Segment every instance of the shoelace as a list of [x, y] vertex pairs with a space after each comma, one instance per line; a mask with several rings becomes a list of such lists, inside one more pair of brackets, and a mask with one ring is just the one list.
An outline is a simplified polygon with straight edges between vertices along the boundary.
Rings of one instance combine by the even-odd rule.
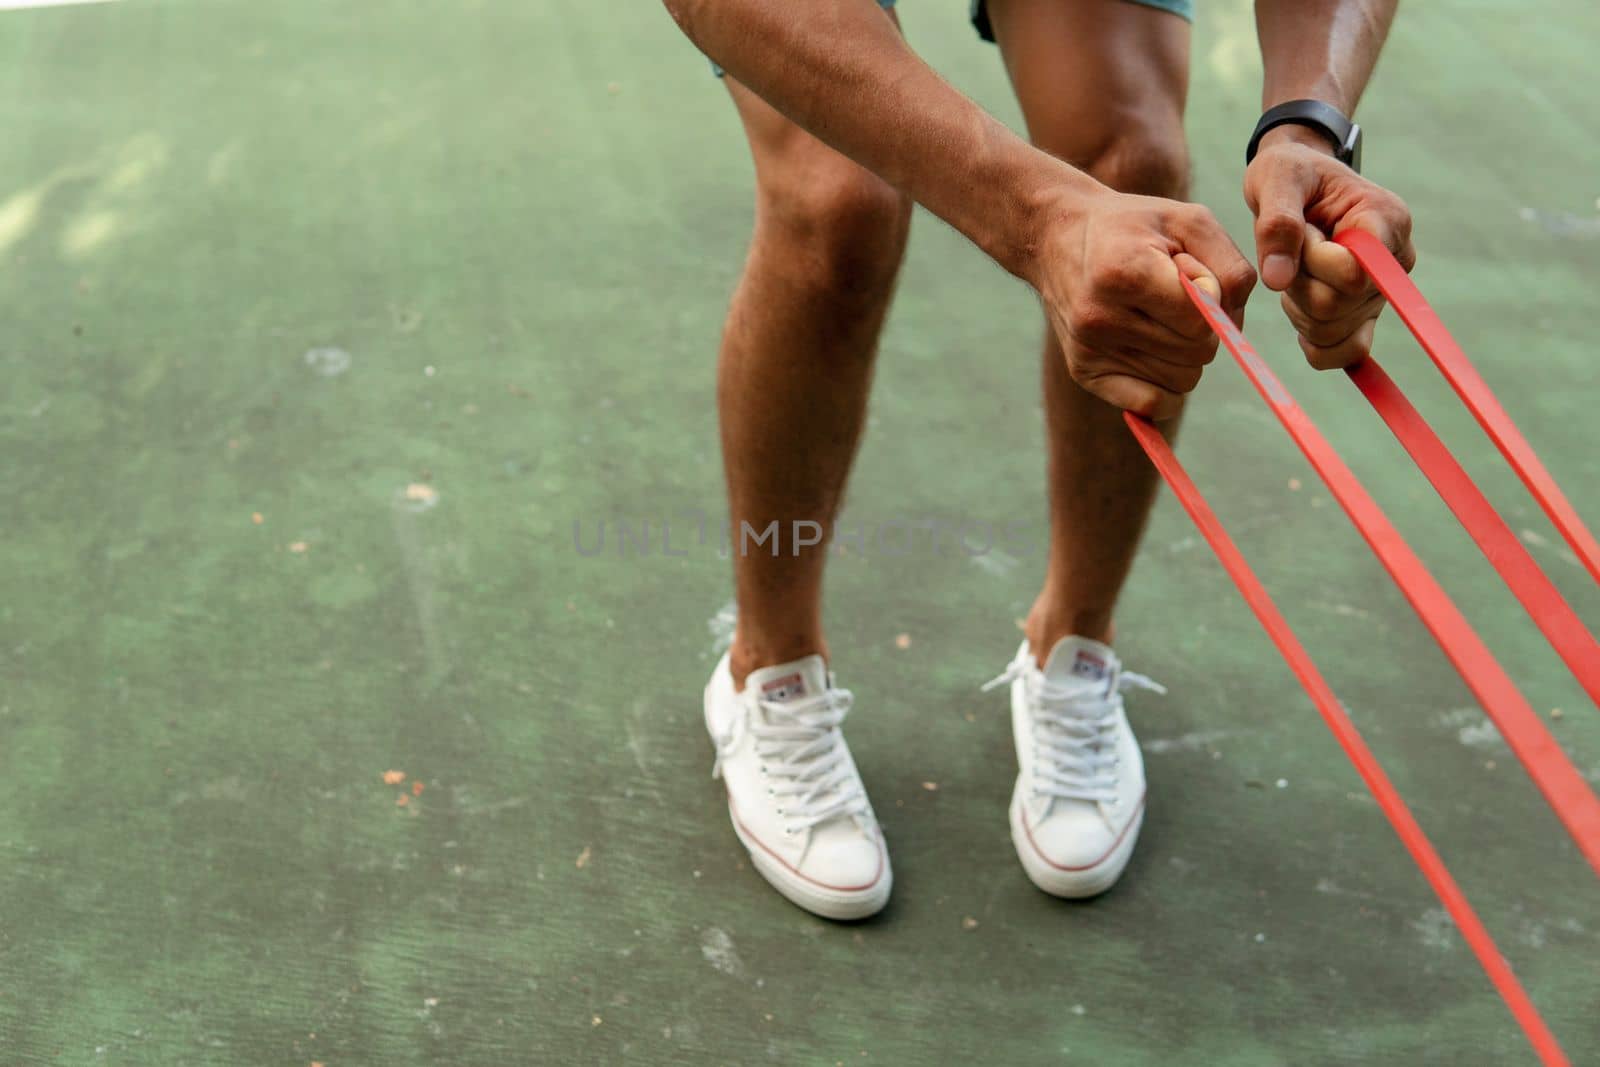
[[870, 810], [865, 791], [849, 760], [840, 727], [854, 703], [850, 690], [831, 688], [819, 696], [792, 702], [757, 701], [767, 721], [747, 721], [751, 717], [740, 715], [731, 734], [719, 743], [713, 777], [721, 776], [722, 762], [738, 744], [743, 728], [750, 732], [771, 793], [776, 799], [788, 833], [798, 833], [835, 817], [867, 815]]
[[[1034, 750], [1034, 795], [1110, 803], [1117, 799], [1118, 767], [1114, 738], [1117, 716], [1122, 707], [1121, 694], [1130, 689], [1143, 689], [1164, 694], [1167, 689], [1144, 675], [1123, 670], [1114, 687], [1095, 688], [1082, 683], [1064, 684], [1040, 677], [1029, 692]], [[981, 689], [987, 691], [1039, 672], [1026, 651]]]

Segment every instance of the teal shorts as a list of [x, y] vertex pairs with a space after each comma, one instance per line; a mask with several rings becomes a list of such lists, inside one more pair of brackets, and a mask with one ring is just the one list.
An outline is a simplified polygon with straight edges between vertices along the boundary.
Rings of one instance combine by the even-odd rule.
[[[1194, 17], [1194, 0], [1130, 0], [1128, 1], [1172, 13], [1192, 22]], [[991, 42], [995, 41], [986, 6], [986, 0], [971, 0], [971, 22], [983, 40]], [[896, 0], [878, 0], [879, 5], [886, 10], [894, 8]], [[712, 71], [719, 78], [724, 75], [724, 71], [712, 62]]]
[[[1194, 17], [1194, 0], [1131, 0], [1129, 1], [1172, 13], [1192, 22]], [[985, 41], [994, 42], [993, 32], [986, 8], [986, 0], [971, 0], [971, 20], [980, 37]]]

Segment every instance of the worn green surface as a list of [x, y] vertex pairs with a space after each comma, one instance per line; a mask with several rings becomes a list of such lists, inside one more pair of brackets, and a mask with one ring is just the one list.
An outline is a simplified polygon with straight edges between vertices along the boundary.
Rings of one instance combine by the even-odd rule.
[[[1515, 1027], [1288, 673], [1172, 501], [1163, 501], [1122, 617], [1126, 658], [1173, 690], [1134, 705], [1154, 792], [1140, 852], [1116, 893], [1077, 907], [1042, 897], [1014, 863], [1004, 814], [1013, 768], [1002, 702], [976, 691], [1009, 657], [1041, 560], [914, 554], [841, 560], [829, 589], [835, 665], [858, 697], [850, 735], [895, 851], [897, 896], [881, 920], [850, 928], [814, 920], [782, 901], [749, 869], [724, 818], [697, 707], [728, 597], [725, 561], [692, 543], [690, 511], [720, 511], [710, 367], [749, 221], [749, 169], [726, 98], [656, 5], [132, 2], [0, 15], [0, 1063], [17, 1064], [999, 1063], [1128, 1065], [1491, 1064], [1532, 1062]], [[1600, 16], [1587, 0], [1518, 5], [1461, 0], [1408, 6], [1366, 108], [1369, 172], [1412, 198], [1423, 282], [1591, 522], [1600, 522], [1594, 357], [1600, 146], [1591, 90]], [[1600, 1063], [1600, 888], [1436, 649], [1234, 369], [1210, 373], [1183, 445], [1188, 464], [1281, 600], [1577, 1062]], [[862, 525], [910, 515], [1042, 519], [1031, 298], [946, 228], [919, 218], [850, 508]], [[1251, 333], [1470, 613], [1590, 778], [1600, 780], [1600, 719], [1346, 382], [1304, 370], [1269, 299], [1256, 301]], [[1199, 193], [1243, 237], [1237, 158], [1259, 84], [1246, 2], [1214, 0], [1200, 11], [1192, 116]], [[1586, 617], [1600, 624], [1600, 599], [1409, 341], [1390, 322], [1381, 351]], [[965, 28], [961, 2], [903, 3], [909, 37], [960, 85], [1014, 121], [997, 58]], [[572, 523], [653, 521], [649, 558], [579, 557]], [[319, 375], [304, 353], [332, 345], [352, 356], [344, 374]], [[658, 524], [671, 515], [686, 558], [662, 558]]]

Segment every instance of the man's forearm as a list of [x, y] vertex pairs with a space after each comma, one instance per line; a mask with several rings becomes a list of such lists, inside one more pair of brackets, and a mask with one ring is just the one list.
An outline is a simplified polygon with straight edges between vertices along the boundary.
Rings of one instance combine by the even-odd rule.
[[683, 31], [714, 61], [801, 127], [875, 173], [954, 226], [1013, 274], [1030, 278], [1040, 216], [1074, 197], [1100, 189], [1097, 182], [1066, 164], [1036, 150], [949, 85], [916, 56], [873, 0], [812, 0], [804, 4], [751, 0], [664, 0]]
[[1256, 0], [1256, 19], [1264, 66], [1263, 108], [1268, 108], [1293, 99], [1315, 99], [1331, 105], [1348, 115], [1352, 114], [1371, 76], [1399, 0]]

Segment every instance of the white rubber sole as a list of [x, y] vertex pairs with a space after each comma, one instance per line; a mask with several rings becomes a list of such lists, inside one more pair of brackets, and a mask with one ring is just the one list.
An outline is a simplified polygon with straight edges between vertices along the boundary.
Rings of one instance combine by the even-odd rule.
[[1019, 859], [1030, 880], [1041, 890], [1054, 896], [1070, 899], [1083, 899], [1104, 893], [1116, 884], [1129, 862], [1140, 832], [1144, 815], [1143, 801], [1132, 823], [1111, 851], [1100, 861], [1087, 868], [1065, 869], [1053, 864], [1038, 851], [1024, 825], [1020, 802], [1014, 794], [1010, 809], [1011, 837]]
[[800, 875], [773, 857], [747, 835], [730, 807], [730, 822], [758, 872], [783, 896], [803, 909], [824, 918], [844, 921], [864, 919], [878, 913], [886, 906], [892, 890], [892, 874], [887, 857], [883, 856], [880, 877], [870, 885], [860, 889], [840, 890], [822, 886]]

